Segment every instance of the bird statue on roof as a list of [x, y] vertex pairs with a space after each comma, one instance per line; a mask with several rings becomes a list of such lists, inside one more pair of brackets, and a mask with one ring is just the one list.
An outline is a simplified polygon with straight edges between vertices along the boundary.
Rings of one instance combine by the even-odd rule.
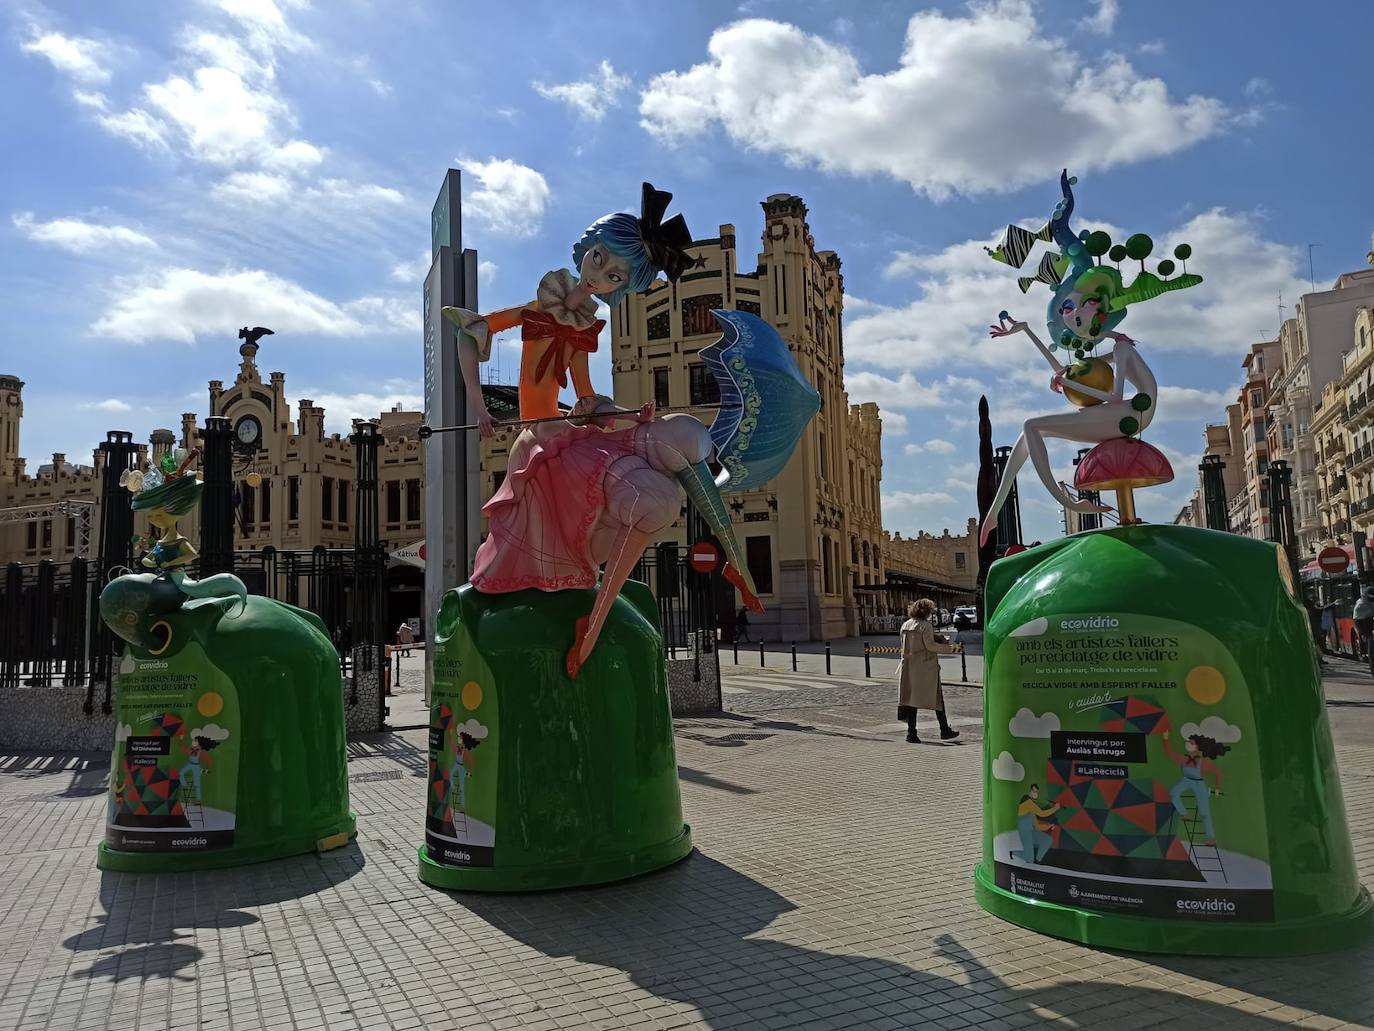
[[241, 328], [238, 334], [238, 338], [245, 341], [249, 345], [254, 346], [258, 346], [258, 342], [261, 337], [267, 335], [275, 335], [271, 329], [263, 327], [258, 327], [250, 328], [245, 326]]

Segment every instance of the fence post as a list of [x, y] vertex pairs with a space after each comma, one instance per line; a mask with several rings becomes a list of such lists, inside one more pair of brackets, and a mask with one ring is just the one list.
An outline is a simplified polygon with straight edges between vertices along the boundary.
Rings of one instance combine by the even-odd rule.
[[733, 643], [733, 660], [735, 665], [739, 665], [739, 646], [738, 633], [737, 631]]
[[202, 577], [221, 572], [234, 572], [234, 533], [233, 432], [229, 418], [212, 416], [207, 418], [202, 433], [203, 449], [200, 461], [204, 484], [200, 509], [200, 573]]
[[868, 642], [864, 642], [864, 658], [865, 678], [871, 678], [870, 646]]
[[759, 653], [760, 667], [764, 669], [765, 665], [764, 643], [760, 639], [759, 644]]
[[797, 672], [797, 656], [796, 643], [794, 640], [791, 644], [791, 667], [793, 672]]
[[831, 643], [828, 641], [825, 642], [825, 649], [826, 671], [827, 676], [831, 676]]
[[968, 681], [967, 670], [965, 646], [961, 646], [960, 654], [961, 664], [961, 680], [966, 683]]

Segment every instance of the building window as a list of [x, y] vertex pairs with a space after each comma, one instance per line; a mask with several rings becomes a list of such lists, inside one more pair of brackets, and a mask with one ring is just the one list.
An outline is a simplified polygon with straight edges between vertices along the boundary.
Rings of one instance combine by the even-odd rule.
[[261, 516], [260, 521], [265, 525], [270, 525], [271, 521], [272, 483], [271, 479], [263, 479], [260, 491], [261, 496], [260, 509]]
[[955, 569], [959, 571], [967, 570], [967, 559], [966, 552], [955, 552]]
[[506, 470], [498, 470], [493, 473], [493, 494], [500, 490], [506, 477]]
[[685, 299], [682, 303], [683, 335], [689, 336], [719, 333], [719, 325], [712, 313], [712, 309], [718, 309], [723, 307], [722, 295], [718, 294], [710, 294]]
[[255, 526], [256, 506], [256, 493], [253, 487], [249, 486], [245, 481], [240, 484], [240, 520], [246, 532], [252, 532]]
[[758, 593], [762, 595], [772, 594], [773, 590], [773, 570], [771, 544], [771, 536], [752, 536], [746, 538], [746, 560], [749, 572]]
[[742, 300], [738, 300], [736, 306], [738, 311], [749, 313], [761, 317], [761, 305], [756, 302]]
[[43, 521], [42, 526], [42, 549], [45, 551], [51, 551], [53, 544], [53, 527], [51, 518]]
[[818, 432], [819, 465], [820, 475], [823, 480], [828, 478], [828, 465], [826, 447], [826, 440], [824, 432]]
[[300, 497], [299, 486], [299, 477], [292, 476], [288, 478], [288, 521], [293, 523], [299, 521], [299, 501]]
[[347, 527], [349, 519], [349, 484], [345, 481], [341, 480], [337, 482], [338, 494], [338, 522], [341, 527]]
[[75, 518], [69, 517], [67, 520], [67, 547], [73, 549], [76, 547], [76, 522]]
[[829, 541], [823, 536], [820, 540], [820, 547], [822, 562], [823, 581], [822, 586], [824, 595], [833, 593], [831, 552]]
[[334, 497], [334, 479], [326, 476], [322, 481], [321, 505], [322, 521], [327, 524], [333, 523]]
[[408, 523], [419, 523], [421, 519], [421, 481], [417, 479], [411, 479], [406, 482], [406, 518]]
[[1251, 394], [1251, 407], [1257, 409], [1262, 407], [1264, 403], [1263, 391], [1259, 390], [1253, 390]]
[[718, 384], [708, 368], [703, 363], [694, 363], [689, 368], [690, 403], [694, 405], [719, 404], [721, 395]]
[[401, 486], [400, 481], [393, 480], [386, 483], [386, 523], [391, 524], [399, 524], [401, 517]]
[[38, 538], [38, 523], [30, 521], [27, 525], [27, 541], [26, 546], [29, 551], [36, 550]]
[[666, 368], [655, 368], [653, 372], [653, 388], [655, 403], [660, 408], [666, 408], [670, 406], [670, 371]]
[[667, 339], [671, 336], [670, 313], [666, 310], [647, 319], [647, 339], [652, 340]]
[[851, 563], [855, 565], [859, 565], [859, 547], [857, 538], [850, 537], [851, 549]]

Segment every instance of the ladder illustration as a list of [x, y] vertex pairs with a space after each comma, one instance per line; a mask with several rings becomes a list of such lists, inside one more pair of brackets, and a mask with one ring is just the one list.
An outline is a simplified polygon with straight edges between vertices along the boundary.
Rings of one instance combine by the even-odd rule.
[[1216, 846], [1203, 844], [1205, 831], [1197, 811], [1196, 798], [1189, 790], [1184, 796], [1187, 815], [1179, 818], [1175, 810], [1175, 819], [1181, 819], [1186, 835], [1178, 835], [1186, 840], [1188, 850], [1195, 866], [1209, 882], [1213, 880], [1211, 874], [1219, 874], [1222, 883], [1229, 883], [1220, 852]]
[[192, 785], [188, 783], [182, 787], [182, 805], [189, 825], [204, 828], [205, 825], [202, 802], [194, 798], [194, 790]]

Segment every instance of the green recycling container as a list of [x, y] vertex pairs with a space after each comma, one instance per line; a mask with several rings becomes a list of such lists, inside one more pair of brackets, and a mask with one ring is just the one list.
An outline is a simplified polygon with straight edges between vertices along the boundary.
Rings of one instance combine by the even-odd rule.
[[976, 898], [985, 910], [1026, 928], [1096, 946], [1161, 953], [1273, 956], [1340, 948], [1367, 936], [1374, 926], [1370, 895], [1358, 880], [1313, 642], [1285, 554], [1273, 543], [1193, 527], [1136, 524], [1074, 535], [997, 561], [990, 569], [986, 587], [983, 854], [975, 875]]
[[626, 583], [579, 678], [570, 681], [563, 667], [577, 619], [591, 612], [594, 590], [482, 594], [467, 584], [446, 594], [437, 617], [424, 845], [419, 848], [419, 879], [432, 886], [451, 890], [514, 891], [561, 888], [626, 879], [676, 862], [692, 851], [691, 837], [682, 815], [662, 639], [655, 601], [644, 583]]
[[349, 807], [342, 686], [337, 655], [319, 619], [311, 613], [265, 598], [236, 596], [187, 599], [166, 575], [136, 574], [113, 580], [102, 595], [102, 616], [122, 636], [149, 644], [129, 644], [119, 665], [115, 733], [104, 841], [98, 846], [97, 865], [106, 870], [167, 872], [225, 867], [346, 845], [356, 831]]

